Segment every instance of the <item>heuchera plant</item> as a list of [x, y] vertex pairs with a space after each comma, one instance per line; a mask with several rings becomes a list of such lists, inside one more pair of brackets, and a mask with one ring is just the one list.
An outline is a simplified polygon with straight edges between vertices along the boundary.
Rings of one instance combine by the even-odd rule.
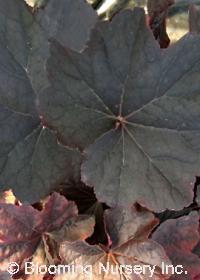
[[[0, 280], [16, 279], [63, 280], [73, 279], [84, 280], [85, 276], [82, 272], [51, 275], [50, 273], [25, 275], [25, 263], [29, 261], [42, 265], [93, 265], [93, 280], [165, 280], [200, 280], [200, 247], [199, 214], [200, 192], [199, 186], [200, 160], [200, 20], [199, 7], [190, 6], [190, 32], [177, 42], [168, 46], [170, 41], [166, 29], [167, 9], [175, 1], [148, 1], [149, 16], [140, 8], [122, 10], [107, 21], [100, 20], [91, 6], [83, 0], [50, 0], [46, 1], [0, 0], [0, 209]], [[129, 275], [125, 268], [118, 274], [106, 273], [98, 274], [98, 263], [117, 265], [148, 266], [155, 269], [153, 275], [147, 270]], [[163, 264], [173, 267], [182, 266], [182, 274], [163, 271]], [[19, 265], [18, 272], [12, 275], [9, 264], [14, 262]]]

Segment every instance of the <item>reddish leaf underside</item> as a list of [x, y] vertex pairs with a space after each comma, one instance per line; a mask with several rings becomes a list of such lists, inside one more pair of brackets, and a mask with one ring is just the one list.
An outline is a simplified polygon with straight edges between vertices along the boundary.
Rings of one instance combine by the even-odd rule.
[[0, 243], [0, 258], [1, 270], [6, 270], [9, 262], [13, 261], [23, 265], [23, 262], [33, 256], [41, 242], [46, 239], [48, 233], [59, 229], [71, 218], [77, 215], [77, 208], [73, 202], [69, 202], [62, 196], [57, 193], [54, 193], [47, 199], [43, 210], [39, 211], [33, 208], [29, 205], [25, 205], [18, 206], [10, 204], [0, 204]]
[[95, 226], [93, 235], [86, 241], [90, 244], [96, 244], [100, 243], [102, 244], [106, 244], [108, 243], [107, 236], [105, 231], [104, 220], [103, 213], [104, 215], [104, 208], [106, 208], [106, 206], [99, 202], [95, 196], [93, 188], [87, 186], [81, 182], [77, 184], [72, 182], [71, 184], [64, 184], [60, 186], [59, 191], [60, 192], [64, 194], [68, 200], [76, 201], [75, 202], [78, 208], [80, 214], [94, 215], [95, 217]]
[[[84, 242], [79, 241], [72, 243], [67, 242], [63, 243], [60, 249], [60, 255], [64, 264], [71, 264], [75, 267], [85, 267], [88, 265], [92, 267], [91, 274], [92, 279], [99, 280], [135, 279], [136, 280], [143, 279], [147, 280], [150, 276], [148, 268], [143, 275], [141, 272], [140, 275], [133, 272], [129, 275], [127, 269], [121, 265], [128, 265], [132, 267], [137, 265], [142, 267], [145, 264], [151, 267], [155, 266], [155, 269], [151, 279], [155, 280], [162, 279], [166, 279], [170, 276], [162, 275], [160, 270], [161, 262], [170, 263], [163, 250], [157, 243], [150, 240], [148, 238], [150, 231], [154, 228], [157, 223], [157, 221], [151, 213], [143, 209], [139, 211], [134, 207], [130, 209], [117, 208], [110, 210], [106, 210], [105, 219], [105, 223], [107, 228], [107, 232], [110, 238], [111, 242], [110, 246], [90, 245]], [[83, 272], [77, 270], [76, 273], [67, 273], [63, 275], [58, 275], [54, 278], [57, 280], [66, 279], [76, 279], [83, 280], [85, 276]], [[102, 264], [107, 270], [107, 272], [102, 269]], [[112, 272], [112, 267], [115, 272], [115, 274]]]
[[183, 274], [175, 274], [171, 276], [170, 280], [191, 280], [198, 279], [200, 272], [200, 258], [196, 255], [191, 252], [200, 240], [199, 227], [199, 215], [193, 212], [187, 216], [183, 217], [173, 220], [169, 220], [160, 225], [154, 233], [152, 238], [160, 244], [162, 245], [174, 266], [181, 265], [183, 266]]

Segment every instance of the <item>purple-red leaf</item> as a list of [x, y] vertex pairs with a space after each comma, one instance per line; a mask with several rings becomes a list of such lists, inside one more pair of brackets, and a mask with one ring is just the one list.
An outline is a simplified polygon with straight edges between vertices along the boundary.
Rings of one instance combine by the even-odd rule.
[[[110, 246], [90, 245], [84, 242], [79, 241], [71, 243], [66, 242], [61, 245], [60, 252], [60, 256], [64, 263], [71, 264], [76, 267], [82, 267], [91, 266], [92, 270], [91, 271], [93, 279], [98, 280], [134, 279], [136, 280], [140, 279], [147, 280], [150, 276], [150, 267], [152, 270], [152, 275], [151, 279], [156, 280], [167, 279], [170, 275], [161, 274], [161, 262], [169, 263], [169, 261], [165, 254], [163, 249], [156, 242], [152, 242], [148, 237], [150, 232], [158, 222], [151, 213], [143, 209], [137, 210], [134, 206], [130, 209], [117, 208], [119, 209], [106, 210], [105, 222], [110, 240]], [[67, 273], [63, 275], [59, 275], [55, 277], [56, 280], [65, 279], [65, 280], [72, 279], [85, 279], [86, 276], [82, 273], [75, 270], [77, 274]], [[124, 265], [130, 266], [132, 270], [136, 265], [141, 267], [145, 264], [146, 266], [146, 271], [140, 272], [140, 275], [133, 271], [129, 274], [127, 269], [121, 267]], [[106, 272], [99, 268], [103, 265], [105, 267], [110, 264], [110, 268]], [[115, 272], [117, 273], [112, 274], [112, 265]]]
[[77, 215], [77, 208], [73, 202], [69, 202], [62, 196], [54, 192], [47, 200], [42, 211], [38, 211], [31, 206], [26, 204], [18, 206], [10, 204], [0, 204], [0, 257], [1, 269], [6, 270], [8, 263], [13, 261], [23, 265], [23, 262], [33, 256], [41, 242], [45, 239], [47, 234], [53, 231], [58, 230], [71, 218]]
[[64, 184], [60, 187], [59, 191], [65, 195], [68, 200], [76, 201], [75, 202], [78, 208], [80, 214], [94, 215], [95, 217], [95, 226], [93, 235], [86, 240], [91, 244], [99, 244], [97, 243], [106, 244], [108, 242], [104, 224], [104, 209], [108, 207], [98, 201], [94, 193], [94, 189], [85, 185], [84, 184], [80, 182], [76, 184], [72, 182], [71, 184]]
[[199, 215], [196, 213], [192, 213], [187, 216], [182, 217], [178, 219], [172, 220], [168, 220], [159, 226], [152, 236], [153, 239], [163, 246], [168, 256], [171, 260], [174, 267], [179, 266], [183, 266], [178, 269], [178, 272], [184, 271], [180, 274], [175, 274], [171, 276], [170, 280], [194, 280], [198, 279], [200, 272], [200, 258], [196, 255], [191, 252], [200, 240], [199, 227]]

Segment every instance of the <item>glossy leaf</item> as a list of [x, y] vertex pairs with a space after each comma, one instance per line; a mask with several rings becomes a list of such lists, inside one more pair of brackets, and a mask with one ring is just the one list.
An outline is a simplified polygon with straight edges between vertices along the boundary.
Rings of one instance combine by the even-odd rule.
[[51, 44], [51, 56], [48, 60], [47, 68], [49, 75], [50, 86], [46, 88], [40, 96], [40, 109], [43, 113], [46, 123], [59, 132], [61, 141], [69, 146], [78, 147], [84, 151], [85, 159], [82, 166], [82, 179], [85, 184], [94, 187], [97, 198], [111, 206], [131, 204], [136, 201], [149, 208], [159, 211], [167, 208], [172, 209], [180, 209], [192, 202], [193, 196], [192, 192], [195, 176], [199, 173], [200, 159], [200, 127], [199, 123], [200, 111], [200, 96], [199, 92], [200, 72], [200, 36], [188, 34], [165, 51], [161, 50], [146, 25], [144, 11], [138, 8], [133, 11], [127, 10], [120, 13], [113, 18], [112, 22], [100, 22], [96, 27], [85, 51], [80, 54], [62, 47], [53, 40]]

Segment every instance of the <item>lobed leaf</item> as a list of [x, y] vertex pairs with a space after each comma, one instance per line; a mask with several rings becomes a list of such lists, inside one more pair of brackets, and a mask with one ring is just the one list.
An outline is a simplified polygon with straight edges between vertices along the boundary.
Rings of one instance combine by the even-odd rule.
[[93, 188], [87, 186], [80, 182], [78, 183], [80, 184], [74, 184], [73, 182], [70, 184], [63, 184], [59, 190], [59, 192], [60, 192], [65, 195], [68, 200], [71, 200], [75, 202], [78, 208], [79, 212], [79, 214], [94, 215], [95, 217], [95, 224], [94, 231], [93, 235], [88, 238], [87, 241], [90, 244], [107, 244], [108, 242], [107, 235], [105, 231], [104, 218], [104, 210], [108, 207], [98, 201], [94, 193], [94, 192]]
[[84, 151], [85, 159], [82, 166], [82, 179], [85, 184], [94, 187], [97, 198], [111, 206], [131, 204], [136, 201], [142, 205], [159, 212], [165, 209], [181, 209], [192, 202], [195, 177], [199, 173], [200, 163], [200, 127], [199, 123], [200, 111], [200, 96], [199, 92], [200, 72], [200, 36], [188, 34], [175, 44], [166, 50], [161, 50], [146, 25], [144, 11], [138, 8], [133, 11], [126, 10], [115, 16], [111, 22], [99, 22], [92, 33], [88, 46], [81, 54], [62, 47], [55, 40], [51, 40], [51, 54], [47, 64], [50, 85], [40, 94], [40, 109], [47, 124], [58, 131], [62, 142], [72, 147], [77, 147]]
[[[0, 7], [1, 24], [0, 31], [0, 41], [9, 51], [14, 57], [27, 71], [35, 90], [38, 92], [48, 83], [44, 67], [45, 67], [45, 62], [49, 54], [49, 47], [48, 40], [52, 37], [56, 39], [67, 47], [80, 51], [84, 46], [89, 37], [90, 31], [96, 23], [97, 16], [94, 10], [83, 0], [79, 0], [75, 1], [71, 0], [51, 0], [47, 2], [46, 0], [44, 9], [39, 9], [33, 14], [23, 0], [0, 0]], [[30, 0], [35, 8], [44, 3], [44, 0]]]
[[63, 226], [61, 230], [50, 233], [49, 236], [53, 239], [59, 244], [66, 241], [71, 242], [73, 242], [79, 240], [84, 240], [86, 239], [93, 234], [95, 223], [94, 216], [82, 215], [77, 216], [79, 217], [75, 217], [71, 219]]
[[[48, 39], [52, 36], [67, 46], [78, 50], [82, 49], [89, 35], [90, 30], [96, 21], [96, 14], [89, 5], [82, 0], [75, 1], [69, 0], [65, 1], [61, 0], [58, 2], [53, 0], [49, 1], [44, 10], [39, 10], [33, 14], [23, 0], [0, 0], [0, 118], [0, 190], [11, 188], [16, 196], [21, 200], [34, 202], [47, 195], [56, 186], [65, 180], [71, 179], [79, 181], [81, 155], [77, 150], [73, 150], [63, 146], [57, 141], [57, 135], [45, 127], [37, 108], [38, 103], [37, 96], [40, 90], [48, 83], [44, 67], [44, 65], [49, 53], [49, 48]], [[82, 18], [86, 15], [86, 20]]]
[[93, 232], [95, 221], [93, 217], [84, 215], [80, 216], [77, 216], [78, 212], [77, 208], [73, 202], [69, 202], [62, 196], [57, 193], [54, 193], [45, 200], [44, 207], [41, 212], [28, 205], [17, 206], [10, 204], [0, 204], [0, 209], [1, 221], [0, 227], [1, 231], [0, 240], [0, 258], [1, 270], [4, 271], [7, 269], [10, 262], [17, 262], [20, 268], [19, 272], [16, 276], [18, 280], [21, 276], [23, 279], [47, 279], [48, 274], [42, 274], [38, 275], [36, 271], [29, 275], [24, 275], [24, 266], [26, 261], [30, 261], [35, 264], [49, 266], [58, 264], [60, 260], [59, 253], [60, 244], [65, 241], [69, 241], [84, 240], [90, 236]]
[[[150, 275], [148, 270], [147, 272], [139, 275], [135, 273], [128, 274], [125, 268], [120, 273], [120, 269], [117, 269], [115, 274], [112, 274], [112, 270], [111, 268], [106, 272], [102, 270], [99, 271], [99, 265], [113, 265], [115, 271], [117, 265], [128, 265], [132, 266], [137, 265], [141, 266], [145, 264], [155, 268], [154, 272], [151, 279], [166, 279], [170, 276], [165, 275], [161, 275], [160, 266], [162, 261], [169, 263], [169, 261], [161, 247], [156, 243], [147, 239], [150, 231], [156, 225], [157, 221], [152, 214], [145, 210], [137, 211], [135, 207], [130, 208], [132, 209], [125, 209], [119, 208], [107, 210], [107, 213], [105, 217], [105, 222], [111, 242], [110, 246], [106, 246], [90, 245], [82, 241], [72, 242], [74, 243], [64, 242], [60, 249], [60, 255], [63, 263], [72, 264], [76, 267], [86, 267], [87, 265], [92, 266], [92, 279], [107, 279], [149, 279]], [[76, 273], [66, 273], [62, 275], [58, 275], [54, 278], [57, 280], [66, 279], [85, 279], [84, 273], [75, 270]]]
[[[35, 253], [38, 247], [45, 246], [41, 243], [46, 239], [47, 234], [56, 230], [58, 231], [70, 218], [77, 216], [77, 208], [73, 202], [69, 202], [62, 196], [57, 193], [54, 193], [47, 199], [43, 210], [39, 211], [33, 208], [32, 206], [24, 204], [18, 206], [11, 204], [0, 203], [0, 210], [1, 221], [0, 226], [0, 261], [2, 270], [6, 270], [9, 262], [16, 262], [22, 266], [24, 261], [32, 257]], [[46, 251], [42, 255], [49, 255]]]
[[200, 275], [200, 261], [199, 257], [191, 252], [200, 240], [199, 230], [199, 214], [192, 212], [187, 216], [183, 217], [173, 220], [169, 220], [160, 225], [156, 231], [153, 234], [152, 238], [157, 242], [162, 245], [171, 261], [174, 267], [178, 265], [182, 265], [182, 269], [183, 273], [179, 274], [175, 274], [171, 276], [170, 280], [180, 280], [180, 276], [182, 280], [193, 280]]

